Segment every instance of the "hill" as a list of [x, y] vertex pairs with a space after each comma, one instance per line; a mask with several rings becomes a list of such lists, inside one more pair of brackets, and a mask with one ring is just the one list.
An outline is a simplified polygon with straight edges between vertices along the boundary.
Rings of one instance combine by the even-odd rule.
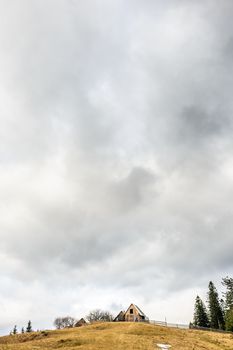
[[191, 330], [185, 330], [155, 326], [147, 324], [137, 323], [100, 323], [79, 328], [59, 330], [36, 332], [31, 333], [0, 337], [0, 350], [49, 350], [53, 349], [70, 350], [78, 349], [93, 350], [98, 350], [102, 349], [109, 350], [117, 350], [124, 349], [141, 350], [145, 349], [149, 350], [156, 349], [156, 343], [168, 343], [172, 345], [171, 350], [233, 350], [233, 335], [203, 331]]

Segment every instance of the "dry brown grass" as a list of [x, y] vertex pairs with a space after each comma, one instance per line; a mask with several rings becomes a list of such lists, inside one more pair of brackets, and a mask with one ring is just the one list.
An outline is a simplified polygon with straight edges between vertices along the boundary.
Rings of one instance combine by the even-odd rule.
[[0, 337], [0, 350], [50, 350], [54, 349], [69, 350], [81, 349], [90, 350], [98, 350], [102, 349], [109, 350], [118, 350], [122, 349], [133, 350], [140, 350], [145, 349], [149, 350], [156, 349], [156, 343], [168, 343], [172, 345], [171, 350], [233, 350], [233, 335], [227, 334], [193, 330], [184, 330], [161, 327], [147, 324], [133, 323], [102, 323], [79, 328], [51, 331], [37, 332], [29, 334], [16, 335]]

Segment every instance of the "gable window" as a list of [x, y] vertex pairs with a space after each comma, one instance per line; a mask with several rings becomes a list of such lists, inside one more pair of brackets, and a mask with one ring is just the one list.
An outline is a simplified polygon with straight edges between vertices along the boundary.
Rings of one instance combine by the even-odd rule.
[[130, 309], [130, 314], [133, 314], [133, 309]]

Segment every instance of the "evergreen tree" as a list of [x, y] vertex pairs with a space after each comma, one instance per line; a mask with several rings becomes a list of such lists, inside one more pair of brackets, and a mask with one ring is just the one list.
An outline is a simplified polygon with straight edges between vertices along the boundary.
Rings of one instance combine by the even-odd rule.
[[224, 309], [225, 315], [225, 326], [227, 331], [233, 331], [233, 278], [232, 278], [227, 277], [222, 279], [222, 284], [226, 287], [226, 291], [227, 292], [223, 293], [225, 298], [225, 306], [224, 304], [225, 310]]
[[22, 335], [24, 332], [25, 334], [24, 327], [22, 327], [21, 331]]
[[32, 332], [32, 329], [31, 322], [29, 319], [28, 324], [26, 330], [26, 332]]
[[209, 327], [209, 322], [206, 308], [203, 302], [199, 296], [197, 296], [195, 301], [194, 312], [194, 323], [193, 321], [194, 326], [203, 327]]
[[233, 332], [233, 309], [228, 310], [226, 311], [225, 320], [225, 327], [227, 331], [229, 331]]
[[225, 303], [224, 299], [220, 299], [220, 305], [223, 315], [224, 319], [225, 317]]
[[224, 322], [224, 318], [222, 308], [220, 304], [220, 303], [217, 290], [212, 281], [209, 282], [208, 299], [208, 307], [209, 313], [210, 327], [216, 329], [224, 329], [225, 325]]
[[15, 325], [13, 329], [13, 334], [17, 334], [17, 326]]
[[222, 283], [226, 289], [226, 291], [227, 292], [223, 293], [225, 297], [225, 310], [233, 308], [233, 278], [231, 278], [227, 277], [222, 279]]

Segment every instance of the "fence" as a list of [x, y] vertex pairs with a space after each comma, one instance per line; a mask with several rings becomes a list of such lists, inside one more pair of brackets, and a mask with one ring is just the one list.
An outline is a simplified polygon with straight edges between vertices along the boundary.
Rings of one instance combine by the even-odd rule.
[[176, 328], [185, 329], [189, 329], [189, 325], [185, 324], [171, 323], [163, 321], [160, 321], [150, 320], [149, 323], [155, 325], [167, 327]]
[[224, 333], [233, 334], [233, 332], [220, 329], [216, 329], [203, 327], [195, 326], [191, 325], [193, 326], [190, 326], [190, 329], [198, 330], [209, 331], [221, 333]]
[[160, 321], [150, 320], [149, 323], [153, 325], [155, 325], [167, 327], [183, 329], [201, 330], [205, 331], [209, 331], [222, 333], [226, 333], [233, 334], [233, 332], [229, 331], [221, 330], [222, 329], [217, 329], [202, 327], [191, 325], [174, 323], [170, 323], [162, 321]]

